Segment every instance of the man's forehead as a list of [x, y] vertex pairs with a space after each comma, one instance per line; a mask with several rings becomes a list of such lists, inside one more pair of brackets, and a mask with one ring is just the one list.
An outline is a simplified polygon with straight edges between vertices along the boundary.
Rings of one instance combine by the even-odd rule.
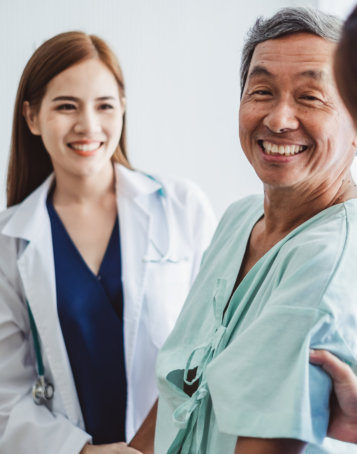
[[267, 73], [277, 65], [283, 65], [287, 66], [292, 65], [298, 70], [299, 69], [302, 75], [317, 79], [321, 79], [324, 73], [332, 71], [332, 65], [334, 52], [336, 45], [325, 39], [309, 33], [299, 33], [265, 41], [257, 45], [253, 54], [249, 70], [249, 77], [259, 75], [263, 75], [265, 68]]
[[[297, 79], [302, 78], [306, 78], [311, 79], [318, 82], [322, 82], [328, 79], [329, 72], [325, 70], [321, 69], [304, 69], [300, 71], [296, 71], [292, 76]], [[272, 71], [263, 65], [256, 64], [258, 65], [251, 66], [249, 73], [249, 79], [258, 78], [260, 77], [273, 78], [278, 74], [274, 71]]]

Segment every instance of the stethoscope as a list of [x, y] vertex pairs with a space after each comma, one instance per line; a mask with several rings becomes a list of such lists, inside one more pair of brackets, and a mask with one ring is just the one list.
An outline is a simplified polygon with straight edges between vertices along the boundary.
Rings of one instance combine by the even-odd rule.
[[[26, 302], [29, 315], [30, 326], [32, 334], [36, 356], [38, 376], [33, 386], [32, 391], [33, 401], [38, 405], [43, 405], [49, 402], [53, 398], [54, 392], [54, 388], [53, 384], [49, 382], [45, 376], [45, 370], [42, 355], [38, 332], [31, 309], [28, 302]], [[144, 256], [142, 260], [148, 263], [164, 263], [162, 262], [179, 263], [188, 260], [188, 257], [178, 258], [173, 255], [173, 240], [174, 234], [172, 222], [171, 207], [163, 187], [159, 188], [159, 193], [163, 206], [164, 212], [164, 216], [166, 220], [168, 235], [168, 245], [167, 252], [164, 254], [154, 246], [158, 253], [162, 257], [154, 258]], [[152, 180], [160, 183], [157, 179], [150, 175], [146, 174]]]
[[[165, 189], [161, 186], [158, 192], [160, 196], [163, 207], [164, 215], [166, 221], [168, 236], [168, 244], [167, 251], [163, 254], [153, 243], [153, 246], [160, 256], [157, 258], [147, 256], [147, 255], [142, 258], [143, 262], [148, 263], [161, 263], [165, 262], [174, 263], [180, 263], [186, 261], [188, 261], [188, 257], [178, 258], [173, 252], [174, 230], [173, 224], [172, 222], [173, 218], [171, 206], [170, 202], [168, 199]], [[156, 179], [156, 178], [149, 174], [145, 174], [147, 177], [161, 185], [160, 181]]]
[[38, 332], [31, 309], [28, 302], [26, 302], [29, 315], [30, 326], [32, 334], [34, 345], [37, 363], [37, 369], [38, 375], [32, 389], [32, 393], [33, 399], [36, 405], [43, 405], [49, 402], [53, 398], [54, 392], [54, 386], [46, 379], [45, 374], [45, 370], [43, 362], [41, 349]]

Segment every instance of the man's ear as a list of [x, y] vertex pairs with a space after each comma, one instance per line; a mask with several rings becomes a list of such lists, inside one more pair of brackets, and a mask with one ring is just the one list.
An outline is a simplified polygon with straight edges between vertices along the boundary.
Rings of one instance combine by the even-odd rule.
[[28, 126], [32, 134], [37, 135], [41, 135], [39, 126], [38, 121], [38, 115], [31, 106], [29, 102], [24, 100], [22, 112]]

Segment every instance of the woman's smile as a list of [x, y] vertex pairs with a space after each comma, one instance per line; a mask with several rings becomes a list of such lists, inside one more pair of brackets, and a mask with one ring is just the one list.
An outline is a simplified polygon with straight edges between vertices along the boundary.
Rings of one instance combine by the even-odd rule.
[[117, 81], [109, 69], [100, 61], [94, 58], [72, 66], [60, 73], [49, 82], [45, 95], [42, 100], [39, 112], [33, 112], [31, 116], [32, 120], [30, 124], [32, 133], [41, 136], [44, 145], [49, 154], [57, 177], [63, 175], [90, 176], [102, 171], [102, 169], [111, 167], [111, 159], [118, 146], [121, 136], [123, 117], [123, 110]]
[[97, 141], [78, 141], [74, 142], [71, 142], [67, 144], [68, 147], [76, 153], [81, 156], [92, 156], [98, 152], [102, 147], [104, 143], [105, 142]]

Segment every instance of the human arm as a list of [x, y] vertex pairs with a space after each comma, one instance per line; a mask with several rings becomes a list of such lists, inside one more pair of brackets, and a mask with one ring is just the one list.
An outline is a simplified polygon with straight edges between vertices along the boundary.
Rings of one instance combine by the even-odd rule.
[[357, 378], [350, 367], [344, 362], [340, 360], [329, 352], [321, 350], [312, 350], [310, 353], [310, 361], [314, 364], [319, 365], [332, 377], [334, 390], [331, 397], [330, 406], [330, 417], [328, 431], [328, 436], [343, 441], [353, 443], [357, 443]]
[[[16, 278], [16, 270], [8, 253], [7, 256], [7, 274], [0, 267], [0, 452], [4, 454], [23, 453], [27, 452], [29, 447], [38, 454], [47, 454], [51, 446], [51, 451], [60, 454], [78, 454], [85, 443], [89, 441], [91, 437], [83, 430], [73, 424], [62, 413], [50, 411], [45, 405], [38, 406], [34, 403], [32, 397], [32, 386], [36, 378], [36, 362], [34, 354], [26, 307], [21, 294], [19, 282]], [[59, 398], [57, 389], [57, 395], [54, 399]]]
[[[285, 438], [296, 439], [316, 444], [322, 443], [327, 431], [329, 415], [328, 407], [331, 384], [327, 375], [319, 368], [308, 363], [309, 346], [319, 347], [327, 344], [343, 358], [351, 360], [351, 334], [357, 323], [352, 310], [355, 296], [355, 284], [351, 275], [350, 285], [341, 286], [342, 276], [346, 276], [349, 266], [343, 266], [336, 276], [331, 273], [331, 267], [339, 256], [330, 251], [330, 246], [314, 245], [312, 241], [303, 250], [297, 238], [296, 244], [289, 245], [280, 255], [280, 260], [286, 258], [279, 268], [270, 267], [266, 282], [271, 282], [271, 293], [265, 288], [258, 295], [256, 304], [241, 323], [240, 330], [228, 347], [207, 367], [207, 378], [219, 429], [238, 436], [266, 438]], [[314, 251], [307, 261], [305, 255], [308, 249]], [[260, 275], [267, 274], [263, 267]], [[341, 323], [347, 317], [349, 323]], [[244, 301], [241, 294], [240, 305]]]
[[239, 437], [236, 446], [235, 450], [235, 454], [299, 454], [303, 452], [306, 445], [307, 444], [299, 440], [289, 439], [267, 439], [244, 437]]
[[107, 444], [101, 445], [96, 445], [86, 444], [79, 454], [142, 454], [141, 452], [133, 448], [128, 446], [125, 442], [120, 442], [118, 443]]
[[154, 443], [155, 431], [157, 412], [158, 402], [156, 401], [146, 418], [134, 437], [128, 445], [141, 451], [145, 454], [154, 454]]

